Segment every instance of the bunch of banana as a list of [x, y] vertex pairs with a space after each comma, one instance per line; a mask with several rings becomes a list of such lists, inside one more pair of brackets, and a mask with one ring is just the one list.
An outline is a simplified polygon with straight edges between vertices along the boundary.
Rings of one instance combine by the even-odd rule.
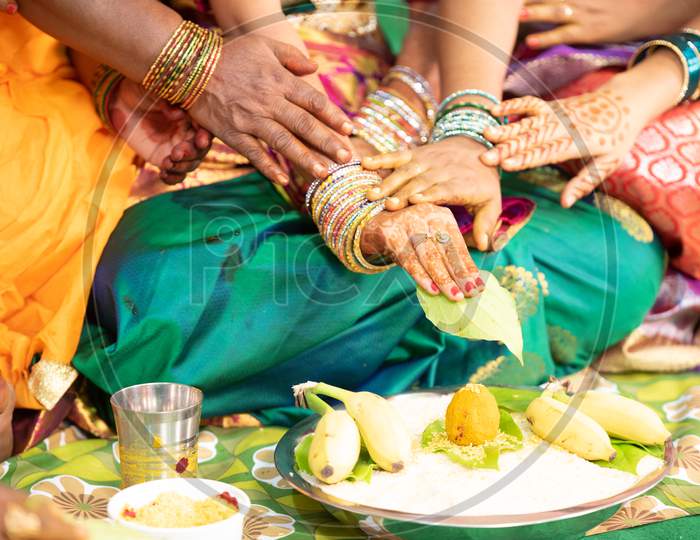
[[597, 391], [587, 391], [569, 398], [569, 403], [601, 425], [608, 434], [614, 437], [635, 441], [647, 445], [662, 445], [671, 435], [654, 410], [635, 400], [616, 394]]
[[646, 445], [662, 445], [671, 435], [655, 411], [641, 403], [618, 394], [596, 391], [587, 391], [569, 396], [563, 390], [553, 391], [549, 389], [531, 403], [526, 412], [526, 416], [534, 432], [542, 438], [558, 445], [586, 459], [611, 461], [616, 456], [610, 441], [610, 436], [633, 441]]
[[[323, 415], [313, 436], [310, 454], [310, 465], [315, 475], [324, 482], [330, 483], [343, 480], [350, 474], [359, 454], [359, 441], [361, 437], [370, 456], [379, 467], [390, 472], [397, 472], [403, 469], [411, 455], [411, 437], [401, 417], [391, 403], [381, 396], [368, 392], [353, 392], [323, 383], [308, 382], [293, 388], [297, 403], [310, 408]], [[317, 396], [323, 395], [339, 400], [345, 405], [346, 411], [334, 411]], [[360, 433], [356, 438], [348, 420], [355, 426], [355, 431]], [[339, 447], [341, 443], [350, 447], [341, 451]], [[353, 467], [347, 468], [354, 455]], [[335, 414], [331, 417], [331, 412], [342, 413], [342, 417]], [[347, 472], [343, 477], [343, 470]]]
[[533, 400], [529, 405], [525, 413], [527, 420], [530, 424], [534, 433], [543, 439], [559, 446], [587, 460], [599, 460], [612, 461], [616, 455], [608, 435], [601, 425], [585, 414], [568, 405], [549, 396], [544, 395]]

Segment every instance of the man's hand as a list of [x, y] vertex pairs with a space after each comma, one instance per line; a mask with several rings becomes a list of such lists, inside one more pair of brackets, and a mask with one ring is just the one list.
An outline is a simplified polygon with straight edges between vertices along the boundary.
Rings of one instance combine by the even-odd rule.
[[282, 169], [271, 157], [261, 143], [266, 143], [304, 172], [314, 177], [324, 176], [331, 161], [344, 163], [350, 160], [352, 148], [344, 137], [352, 133], [352, 125], [342, 111], [330, 102], [328, 98], [300, 78], [314, 72], [318, 66], [290, 45], [254, 35], [246, 35], [227, 42], [216, 70], [204, 93], [189, 111], [194, 119], [243, 155], [260, 171], [275, 182], [283, 185], [290, 181]]

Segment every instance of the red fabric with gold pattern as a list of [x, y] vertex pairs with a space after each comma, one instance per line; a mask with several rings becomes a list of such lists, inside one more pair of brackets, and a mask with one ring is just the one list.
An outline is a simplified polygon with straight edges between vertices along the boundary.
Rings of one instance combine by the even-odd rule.
[[[677, 106], [663, 115], [642, 131], [623, 164], [603, 185], [607, 193], [627, 203], [640, 213], [657, 231], [669, 252], [672, 265], [695, 278], [700, 278], [700, 101]], [[558, 97], [566, 97], [592, 91], [616, 73], [616, 69], [605, 69], [588, 74], [556, 93]]]

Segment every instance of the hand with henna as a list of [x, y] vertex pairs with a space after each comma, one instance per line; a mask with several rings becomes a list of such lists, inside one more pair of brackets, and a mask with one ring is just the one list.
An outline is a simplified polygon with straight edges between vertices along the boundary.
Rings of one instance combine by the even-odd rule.
[[369, 192], [368, 198], [373, 201], [387, 196], [386, 208], [391, 211], [400, 210], [411, 204], [429, 203], [437, 205], [457, 205], [467, 207], [474, 215], [474, 239], [479, 250], [485, 251], [489, 249], [490, 241], [501, 212], [500, 178], [496, 168], [485, 165], [478, 159], [485, 149], [482, 145], [466, 137], [452, 137], [442, 141], [425, 145], [414, 149], [365, 158], [362, 163], [365, 168], [372, 170], [393, 169], [392, 173], [383, 180], [379, 187]]
[[172, 106], [163, 100], [155, 100], [147, 94], [142, 86], [124, 78], [119, 84], [110, 102], [109, 115], [113, 126], [117, 132], [136, 153], [147, 162], [159, 167], [161, 180], [168, 184], [174, 184], [183, 180], [188, 173], [196, 169], [209, 150], [212, 142], [212, 136], [208, 131], [198, 126], [182, 109]]
[[532, 48], [543, 49], [559, 44], [592, 44], [631, 41], [677, 31], [700, 12], [700, 0], [689, 0], [681, 2], [676, 0], [595, 0], [526, 0], [520, 16], [520, 22], [551, 23], [557, 25], [549, 30], [529, 35], [525, 42]]
[[561, 203], [567, 208], [591, 192], [608, 176], [617, 169], [626, 153], [630, 150], [641, 127], [632, 128], [630, 110], [622, 95], [604, 89], [596, 92], [550, 102], [531, 96], [506, 101], [494, 108], [493, 113], [499, 115], [522, 115], [523, 119], [503, 126], [486, 128], [485, 137], [497, 145], [482, 155], [482, 161], [489, 166], [499, 166], [508, 171], [518, 171], [579, 158], [585, 161], [584, 167], [569, 183], [562, 194]]
[[13, 445], [13, 440], [12, 421], [15, 404], [15, 394], [12, 386], [0, 376], [0, 461], [3, 461], [12, 455]]
[[[517, 171], [577, 159], [583, 160], [583, 166], [578, 174], [569, 181], [561, 196], [561, 205], [567, 208], [592, 191], [618, 168], [646, 125], [675, 104], [682, 85], [682, 71], [672, 52], [661, 50], [631, 69], [617, 75], [594, 92], [550, 102], [533, 97], [518, 98], [506, 101], [493, 108], [492, 113], [498, 115], [521, 115], [521, 119], [506, 125], [488, 128], [483, 135], [497, 146], [480, 156], [482, 160], [488, 166], [499, 166], [508, 171]], [[650, 81], [664, 81], [663, 84], [651, 84]]]
[[406, 270], [421, 288], [434, 296], [441, 292], [450, 300], [457, 301], [478, 295], [485, 286], [471, 257], [453, 214], [449, 209], [431, 204], [418, 204], [396, 211], [386, 211], [373, 218], [362, 232], [361, 249], [366, 257], [379, 256], [395, 262]]

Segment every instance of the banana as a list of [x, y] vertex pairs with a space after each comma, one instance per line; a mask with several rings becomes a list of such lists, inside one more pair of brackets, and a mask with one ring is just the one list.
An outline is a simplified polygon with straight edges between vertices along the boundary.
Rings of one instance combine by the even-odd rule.
[[389, 472], [398, 472], [404, 468], [412, 454], [411, 436], [399, 413], [388, 400], [372, 392], [354, 392], [321, 382], [308, 381], [294, 386], [293, 390], [296, 404], [310, 408], [322, 414], [329, 408], [317, 395], [324, 395], [341, 401], [345, 406], [348, 413], [356, 423], [363, 441], [371, 457], [378, 466]]
[[540, 437], [569, 451], [587, 460], [599, 460], [612, 461], [615, 457], [616, 453], [611, 444], [609, 436], [599, 424], [587, 415], [571, 407], [567, 404], [547, 396], [534, 399], [527, 408], [525, 415], [532, 428], [533, 432]]
[[648, 445], [663, 444], [671, 435], [654, 410], [639, 402], [617, 394], [595, 391], [586, 391], [579, 403], [579, 395], [571, 398], [578, 410], [589, 416], [601, 425], [609, 435], [623, 439], [631, 440]]
[[368, 392], [352, 393], [343, 401], [349, 414], [356, 422], [365, 445], [372, 459], [383, 469], [390, 472], [398, 472], [402, 470], [410, 458], [412, 451], [411, 438], [407, 428], [398, 412], [391, 403], [381, 396]]
[[324, 414], [319, 421], [312, 437], [309, 453], [309, 465], [313, 474], [320, 480], [328, 484], [334, 484], [347, 478], [352, 472], [358, 460], [361, 446], [360, 434], [357, 426], [351, 416], [345, 411], [332, 410]]

